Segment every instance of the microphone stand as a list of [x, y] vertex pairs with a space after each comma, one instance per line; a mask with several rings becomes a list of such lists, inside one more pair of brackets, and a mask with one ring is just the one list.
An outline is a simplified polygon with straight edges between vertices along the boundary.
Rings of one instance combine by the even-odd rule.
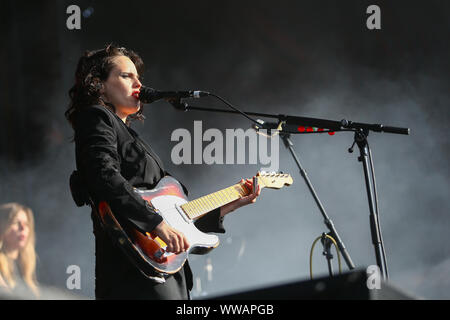
[[290, 139], [290, 134], [280, 133], [282, 139], [287, 149], [288, 148], [298, 167], [301, 175], [304, 179], [321, 213], [324, 220], [324, 223], [329, 230], [327, 234], [322, 234], [322, 243], [324, 247], [324, 254], [327, 260], [330, 277], [333, 275], [332, 270], [331, 260], [333, 257], [330, 252], [331, 240], [325, 236], [328, 235], [335, 239], [339, 249], [341, 252], [346, 262], [349, 269], [352, 270], [355, 268], [353, 261], [352, 261], [348, 252], [335, 227], [333, 221], [329, 217], [326, 212], [321, 202], [318, 197], [316, 192], [306, 172], [303, 168], [298, 157], [295, 152], [292, 141]]
[[[347, 150], [353, 153], [353, 146], [356, 143], [360, 150], [360, 156], [358, 160], [363, 163], [363, 168], [369, 205], [370, 215], [369, 214], [372, 243], [375, 249], [376, 262], [385, 281], [388, 279], [386, 256], [382, 239], [379, 218], [376, 189], [375, 177], [371, 153], [367, 139], [369, 131], [409, 135], [411, 129], [388, 126], [377, 124], [358, 123], [344, 119], [340, 121], [336, 121], [323, 119], [293, 116], [246, 112], [240, 111], [221, 98], [213, 94], [210, 94], [223, 102], [235, 110], [229, 110], [198, 107], [192, 106], [178, 99], [168, 101], [176, 108], [184, 111], [193, 110], [242, 114], [250, 120], [256, 123], [256, 129], [262, 128], [272, 130], [279, 128], [282, 123], [286, 125], [297, 126], [306, 126], [322, 128], [326, 128], [329, 130], [321, 132], [352, 131], [355, 133], [353, 145]], [[355, 269], [354, 265], [350, 257], [331, 220], [327, 215], [314, 189], [293, 148], [293, 143], [289, 138], [291, 134], [295, 134], [318, 133], [319, 132], [306, 132], [290, 131], [284, 130], [278, 130], [285, 145], [290, 151], [324, 219], [324, 223], [330, 231], [328, 235], [335, 239], [349, 269]], [[332, 272], [331, 260], [333, 256], [329, 254], [329, 248], [330, 244], [324, 233], [322, 236], [322, 242], [324, 246], [324, 254], [327, 259], [330, 275]], [[251, 115], [278, 119], [278, 123], [265, 123], [262, 121], [257, 121], [249, 117]]]
[[[373, 170], [373, 163], [369, 163], [369, 156], [371, 159], [371, 153], [367, 139], [369, 132], [367, 129], [359, 129], [355, 131], [354, 140], [360, 151], [360, 156], [358, 157], [358, 161], [362, 162], [365, 179], [369, 205], [370, 215], [369, 214], [371, 233], [372, 239], [372, 243], [375, 249], [375, 254], [378, 267], [379, 266], [383, 279], [386, 280], [389, 278], [385, 253], [380, 226], [376, 191], [376, 185]], [[353, 145], [349, 150], [350, 153], [353, 152]], [[372, 172], [370, 176], [369, 172], [369, 167]]]

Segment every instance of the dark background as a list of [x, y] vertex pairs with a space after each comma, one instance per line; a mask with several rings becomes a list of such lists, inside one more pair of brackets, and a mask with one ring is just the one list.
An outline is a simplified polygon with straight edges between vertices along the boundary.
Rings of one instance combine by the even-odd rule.
[[[88, 208], [77, 208], [69, 197], [68, 178], [75, 165], [71, 129], [63, 116], [78, 59], [86, 49], [98, 49], [111, 42], [137, 51], [145, 61], [144, 84], [163, 90], [199, 89], [216, 93], [246, 111], [275, 113], [382, 124], [410, 128], [410, 136], [373, 133], [368, 137], [374, 157], [380, 205], [381, 222], [392, 285], [422, 298], [449, 299], [450, 250], [447, 244], [449, 226], [449, 105], [449, 19], [450, 5], [448, 1], [328, 1], [225, 1], [184, 1], [164, 3], [160, 1], [4, 1], [0, 5], [1, 60], [0, 88], [0, 202], [19, 201], [31, 207], [36, 216], [38, 264], [38, 279], [44, 285], [65, 289], [68, 265], [81, 266], [82, 286], [75, 293], [90, 297], [94, 295], [94, 242]], [[289, 153], [280, 141], [280, 169], [293, 175], [294, 185], [277, 191], [265, 189], [257, 202], [226, 217], [226, 235], [221, 235], [222, 245], [208, 256], [192, 257], [192, 264], [200, 286], [194, 288], [193, 297], [214, 295], [309, 278], [309, 250], [314, 239], [326, 230], [319, 212]], [[355, 153], [349, 154], [346, 149], [353, 143], [352, 133], [341, 133], [334, 135], [297, 135], [292, 138], [303, 165], [356, 265], [363, 268], [376, 262], [370, 236], [368, 208], [362, 168]], [[253, 176], [262, 165], [173, 165], [169, 153], [176, 143], [169, 139], [176, 128], [185, 128], [193, 133], [193, 120], [202, 120], [203, 129], [250, 128], [250, 123], [241, 116], [195, 112], [181, 113], [160, 101], [146, 107], [146, 122], [132, 125], [152, 146], [172, 172], [189, 187], [192, 199], [228, 186], [242, 178]], [[68, 30], [66, 7], [77, 4], [82, 10], [81, 30]], [[381, 7], [381, 30], [368, 30], [366, 9], [371, 3]], [[326, 262], [317, 246], [313, 261], [314, 275], [327, 275]], [[195, 104], [205, 106], [220, 106], [216, 101], [206, 98]], [[207, 280], [205, 268], [208, 257], [213, 268], [212, 279]]]

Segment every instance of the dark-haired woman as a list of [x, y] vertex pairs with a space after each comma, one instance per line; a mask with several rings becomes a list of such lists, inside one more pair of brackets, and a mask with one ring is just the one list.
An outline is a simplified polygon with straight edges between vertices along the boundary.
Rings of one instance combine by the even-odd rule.
[[[143, 187], [153, 188], [167, 173], [160, 159], [129, 125], [133, 119], [142, 119], [143, 106], [138, 98], [141, 86], [140, 77], [143, 71], [143, 63], [140, 57], [133, 51], [109, 45], [103, 49], [87, 52], [80, 58], [76, 72], [76, 82], [69, 92], [71, 100], [66, 116], [75, 131], [75, 145], [77, 170], [93, 202], [107, 201], [120, 223], [131, 226], [143, 233], [150, 232], [160, 237], [167, 245], [167, 251], [177, 253], [184, 251], [189, 247], [186, 237], [181, 233], [167, 224], [144, 200], [133, 191], [133, 187]], [[96, 242], [96, 299], [189, 299], [189, 292], [192, 288], [192, 275], [188, 262], [179, 272], [161, 279], [145, 277], [113, 242], [102, 228], [93, 210], [92, 217]], [[196, 222], [197, 227], [205, 232], [225, 232], [222, 223], [225, 215], [244, 205], [254, 202], [260, 193], [259, 187], [256, 192], [228, 204], [203, 217]], [[242, 181], [248, 188], [252, 188], [252, 180]]]

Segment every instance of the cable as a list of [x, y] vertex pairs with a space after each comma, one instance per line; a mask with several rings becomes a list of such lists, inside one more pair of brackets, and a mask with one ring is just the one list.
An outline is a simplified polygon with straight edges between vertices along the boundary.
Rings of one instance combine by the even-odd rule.
[[[335, 247], [338, 256], [339, 274], [343, 273], [342, 272], [342, 268], [340, 254], [339, 247], [338, 249], [337, 243], [334, 238], [329, 235], [325, 235], [325, 237], [330, 239], [333, 243]], [[321, 239], [324, 236], [322, 235], [315, 239], [312, 245], [310, 253], [310, 276], [311, 280], [313, 279], [312, 270], [312, 261], [314, 246], [316, 245], [317, 241]]]
[[235, 107], [230, 103], [225, 100], [219, 96], [212, 93], [209, 93], [209, 95], [218, 99], [227, 105], [235, 111], [239, 112], [240, 113], [248, 119], [253, 122], [257, 124], [258, 125], [260, 125], [260, 123], [256, 120], [247, 115], [246, 113], [240, 110]]

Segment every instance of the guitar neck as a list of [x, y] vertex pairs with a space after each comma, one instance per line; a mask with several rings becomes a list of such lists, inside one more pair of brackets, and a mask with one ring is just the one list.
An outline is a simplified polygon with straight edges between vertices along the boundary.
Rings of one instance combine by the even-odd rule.
[[251, 192], [246, 187], [240, 184], [237, 184], [210, 194], [185, 203], [181, 207], [188, 217], [193, 220], [197, 219], [201, 217], [207, 213], [224, 205], [231, 202], [236, 200], [244, 196], [249, 194]]

